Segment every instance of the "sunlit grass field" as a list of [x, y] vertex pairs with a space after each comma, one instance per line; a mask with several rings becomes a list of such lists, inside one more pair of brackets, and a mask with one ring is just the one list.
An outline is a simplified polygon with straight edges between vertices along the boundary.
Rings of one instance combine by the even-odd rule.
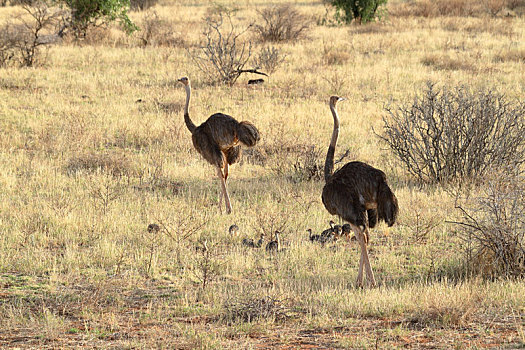
[[[67, 41], [49, 48], [36, 68], [0, 68], [0, 347], [5, 348], [297, 348], [515, 348], [525, 346], [525, 288], [524, 281], [464, 279], [464, 251], [457, 227], [445, 222], [457, 216], [452, 193], [439, 185], [417, 185], [380, 139], [386, 107], [408, 103], [431, 81], [441, 86], [491, 87], [513, 99], [525, 98], [525, 22], [521, 16], [427, 17], [394, 15], [402, 1], [390, 1], [391, 14], [381, 21], [364, 26], [319, 25], [327, 12], [321, 1], [162, 1], [154, 7], [160, 18], [170, 23], [177, 46], [140, 46], [140, 32], [128, 38], [117, 26], [96, 32], [98, 39], [79, 43]], [[342, 241], [323, 247], [309, 242], [306, 230], [323, 231], [331, 218], [320, 201], [323, 180], [305, 180], [305, 164], [313, 158], [322, 165], [333, 127], [328, 98], [335, 94], [349, 99], [338, 105], [341, 127], [336, 159], [349, 150], [344, 162], [357, 159], [384, 170], [399, 201], [400, 217], [391, 229], [382, 224], [371, 231], [370, 254], [379, 288], [362, 290], [355, 287], [359, 257], [358, 243]], [[251, 30], [242, 37], [253, 42], [254, 56], [264, 45], [276, 46], [286, 58], [262, 85], [247, 85], [247, 79], [260, 77], [243, 74], [234, 86], [211, 85], [190, 57], [201, 41], [206, 15], [219, 5], [235, 8], [234, 23], [240, 29], [260, 20], [257, 10], [286, 2], [309, 18], [311, 25], [304, 38], [284, 43], [262, 43]], [[196, 153], [183, 120], [184, 88], [175, 80], [186, 75], [192, 80], [191, 118], [198, 125], [216, 111], [255, 123], [261, 133], [261, 141], [253, 150], [246, 150], [243, 161], [231, 167], [228, 184], [234, 212], [227, 216], [219, 205], [220, 189], [215, 170]], [[244, 247], [240, 241], [280, 229], [285, 250], [278, 254]], [[0, 24], [21, 8], [1, 7]], [[146, 13], [131, 12], [130, 16], [139, 26]], [[239, 236], [231, 236], [227, 229], [234, 223], [240, 227]], [[160, 224], [160, 232], [147, 232], [150, 223]], [[198, 250], [206, 241], [207, 251]]]

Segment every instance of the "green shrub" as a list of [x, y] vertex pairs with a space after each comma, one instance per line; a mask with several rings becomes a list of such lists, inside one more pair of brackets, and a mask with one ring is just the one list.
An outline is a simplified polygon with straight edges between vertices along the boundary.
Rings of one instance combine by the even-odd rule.
[[84, 36], [89, 27], [108, 23], [118, 20], [127, 33], [131, 33], [137, 29], [136, 25], [127, 17], [127, 12], [130, 7], [130, 0], [61, 0], [57, 2], [63, 2], [71, 11], [70, 25], [76, 36]]
[[388, 0], [325, 0], [336, 9], [336, 20], [339, 22], [349, 23], [355, 20], [360, 23], [364, 23], [374, 21], [379, 15], [379, 7], [386, 4]]

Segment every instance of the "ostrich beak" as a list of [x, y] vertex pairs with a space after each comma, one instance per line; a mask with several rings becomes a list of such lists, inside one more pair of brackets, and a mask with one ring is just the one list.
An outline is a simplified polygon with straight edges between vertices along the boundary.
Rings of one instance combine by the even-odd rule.
[[339, 97], [338, 101], [344, 101], [348, 99], [344, 97]]

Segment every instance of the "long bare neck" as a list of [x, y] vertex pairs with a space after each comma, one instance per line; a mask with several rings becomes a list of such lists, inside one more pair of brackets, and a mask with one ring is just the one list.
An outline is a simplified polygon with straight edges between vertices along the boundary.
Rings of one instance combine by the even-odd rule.
[[330, 107], [334, 120], [334, 124], [331, 141], [326, 156], [324, 172], [325, 182], [327, 182], [330, 178], [333, 173], [334, 165], [334, 161], [335, 149], [338, 137], [339, 131], [339, 118], [335, 106], [331, 104]]
[[191, 94], [191, 88], [189, 84], [185, 85], [186, 95], [186, 103], [184, 109], [184, 117], [185, 123], [187, 127], [192, 134], [196, 128], [195, 124], [194, 124], [190, 118], [189, 113], [189, 105]]

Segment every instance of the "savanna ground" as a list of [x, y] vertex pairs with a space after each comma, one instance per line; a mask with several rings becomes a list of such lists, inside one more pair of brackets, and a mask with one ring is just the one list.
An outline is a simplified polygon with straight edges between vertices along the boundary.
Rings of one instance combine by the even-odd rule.
[[[49, 49], [45, 61], [33, 68], [2, 68], [0, 77], [0, 348], [313, 348], [517, 348], [525, 346], [525, 286], [522, 280], [463, 278], [464, 253], [457, 226], [444, 222], [455, 218], [454, 196], [442, 186], [416, 184], [373, 132], [381, 133], [385, 105], [407, 102], [431, 80], [439, 85], [467, 84], [473, 88], [490, 86], [512, 98], [523, 99], [525, 76], [525, 21], [518, 10], [503, 15], [420, 15], [398, 0], [389, 4], [390, 15], [378, 23], [361, 26], [332, 26], [319, 24], [327, 11], [320, 1], [288, 1], [312, 21], [305, 38], [273, 45], [287, 57], [263, 85], [248, 86], [244, 74], [233, 87], [206, 84], [206, 76], [198, 70], [188, 54], [201, 41], [204, 19], [218, 4], [236, 8], [234, 22], [241, 27], [259, 19], [257, 10], [283, 1], [217, 1], [165, 1], [153, 8], [172, 30], [168, 43], [143, 47], [139, 32], [128, 38], [116, 27], [96, 31], [83, 42], [64, 42]], [[305, 229], [323, 230], [331, 218], [319, 199], [323, 183], [320, 179], [307, 180], [312, 161], [322, 164], [332, 129], [332, 118], [326, 102], [332, 93], [349, 98], [340, 104], [341, 130], [336, 157], [350, 150], [346, 161], [356, 158], [384, 170], [400, 203], [399, 223], [388, 229], [383, 223], [371, 231], [371, 262], [380, 286], [374, 289], [355, 289], [359, 252], [356, 242], [341, 242], [325, 247], [309, 243]], [[175, 80], [186, 75], [193, 81], [192, 118], [198, 124], [217, 110], [256, 124], [263, 136], [256, 148], [245, 153], [244, 162], [231, 168], [229, 186], [234, 212], [228, 216], [218, 210], [219, 186], [214, 170], [194, 151], [182, 114], [185, 91]], [[241, 246], [240, 239], [281, 228], [286, 251], [274, 255]], [[4, 21], [21, 8], [0, 7], [0, 21]], [[264, 46], [250, 30], [243, 37], [254, 42], [255, 53]], [[239, 237], [230, 237], [226, 229], [235, 222], [240, 228]], [[160, 223], [160, 233], [150, 233], [146, 229], [149, 223]], [[145, 12], [130, 13], [140, 27]], [[208, 251], [195, 250], [206, 240]]]

